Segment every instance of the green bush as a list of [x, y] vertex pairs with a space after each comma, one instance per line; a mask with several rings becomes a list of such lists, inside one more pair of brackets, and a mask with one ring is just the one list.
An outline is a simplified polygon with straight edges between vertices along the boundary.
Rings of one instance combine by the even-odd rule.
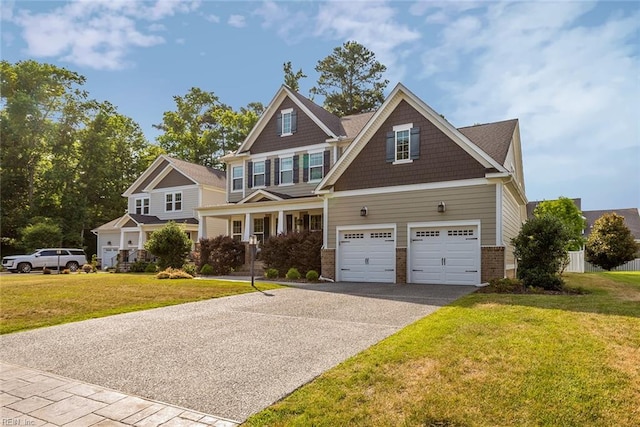
[[135, 262], [131, 264], [129, 268], [129, 272], [136, 273], [140, 273], [145, 272], [147, 267], [150, 263], [143, 261], [135, 261]]
[[200, 274], [205, 276], [209, 276], [214, 274], [214, 270], [212, 266], [208, 264], [204, 264], [200, 269]]
[[156, 273], [157, 271], [157, 266], [155, 263], [151, 262], [146, 265], [144, 272], [149, 273]]
[[270, 279], [274, 279], [279, 277], [279, 274], [277, 269], [273, 268], [270, 268], [265, 271], [265, 277]]
[[195, 265], [193, 264], [185, 264], [182, 268], [183, 271], [192, 276], [195, 276], [197, 273], [197, 269]]
[[514, 254], [518, 262], [517, 276], [526, 287], [538, 287], [548, 290], [561, 290], [564, 283], [560, 275], [568, 255], [566, 249], [571, 236], [562, 221], [556, 217], [549, 215], [530, 218], [523, 225], [518, 235], [512, 241], [514, 248]]
[[489, 281], [490, 291], [498, 293], [506, 293], [523, 292], [524, 288], [522, 281], [518, 279], [508, 278], [501, 278], [499, 279], [492, 279]]
[[278, 276], [284, 276], [289, 267], [294, 267], [305, 274], [311, 270], [319, 271], [321, 267], [322, 232], [304, 232], [297, 232], [272, 236], [263, 243], [260, 254], [260, 258], [268, 268], [275, 268], [278, 272]]
[[299, 280], [301, 277], [301, 275], [297, 268], [291, 267], [286, 274], [286, 278], [290, 280]]
[[623, 217], [613, 213], [608, 213], [603, 215], [595, 221], [586, 244], [585, 255], [587, 261], [606, 270], [610, 270], [625, 263], [634, 259], [638, 250], [638, 247], [630, 230], [625, 224]]
[[196, 263], [199, 267], [201, 272], [203, 267], [207, 264], [211, 266], [213, 271], [208, 274], [219, 275], [225, 275], [243, 265], [245, 254], [245, 248], [243, 243], [235, 240], [228, 236], [221, 235], [216, 237], [207, 239], [203, 238], [199, 240], [199, 249], [195, 254]]
[[306, 278], [308, 281], [312, 281], [314, 282], [318, 280], [319, 276], [318, 272], [317, 272], [314, 270], [309, 270], [306, 274]]
[[152, 254], [158, 257], [158, 265], [161, 269], [172, 268], [182, 268], [190, 251], [192, 242], [187, 236], [183, 227], [170, 220], [163, 228], [152, 233], [149, 239], [145, 244], [145, 249]]

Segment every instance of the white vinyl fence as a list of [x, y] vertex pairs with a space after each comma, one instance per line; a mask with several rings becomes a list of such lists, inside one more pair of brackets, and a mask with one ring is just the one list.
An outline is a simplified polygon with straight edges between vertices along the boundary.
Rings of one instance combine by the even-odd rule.
[[[575, 272], [579, 273], [588, 272], [601, 272], [605, 270], [586, 261], [584, 257], [584, 251], [569, 251], [570, 263], [564, 271], [567, 272]], [[637, 259], [628, 262], [620, 266], [613, 269], [612, 271], [640, 271], [640, 258], [635, 258]]]

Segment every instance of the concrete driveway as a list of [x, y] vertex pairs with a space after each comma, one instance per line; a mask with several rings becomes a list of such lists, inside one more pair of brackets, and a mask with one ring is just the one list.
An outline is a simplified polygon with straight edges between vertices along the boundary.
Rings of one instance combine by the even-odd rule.
[[265, 408], [323, 372], [448, 303], [473, 291], [475, 287], [459, 286], [336, 283], [332, 284], [304, 285], [268, 291], [269, 296], [259, 293], [247, 294], [95, 319], [2, 336], [0, 360], [53, 373], [124, 392], [239, 421]]

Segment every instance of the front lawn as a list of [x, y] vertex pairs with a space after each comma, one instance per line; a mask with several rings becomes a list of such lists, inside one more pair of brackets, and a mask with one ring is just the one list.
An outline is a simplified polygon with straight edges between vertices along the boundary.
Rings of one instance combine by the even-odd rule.
[[[0, 334], [128, 312], [256, 291], [246, 282], [192, 279], [160, 280], [149, 274], [87, 274], [80, 273], [71, 275], [3, 274], [0, 278]], [[261, 283], [257, 287], [265, 290], [279, 287], [278, 285]]]
[[324, 374], [272, 406], [250, 418], [245, 424], [252, 426], [516, 426], [640, 426], [640, 273], [616, 272], [566, 275], [568, 285], [586, 290], [587, 294], [553, 295], [472, 294], [424, 318]]

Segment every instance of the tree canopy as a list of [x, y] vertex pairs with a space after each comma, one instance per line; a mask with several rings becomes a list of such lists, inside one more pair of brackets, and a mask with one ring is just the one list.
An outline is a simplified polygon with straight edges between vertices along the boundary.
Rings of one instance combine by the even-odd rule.
[[389, 81], [381, 77], [387, 68], [377, 60], [374, 53], [355, 41], [348, 41], [341, 46], [334, 48], [333, 53], [319, 62], [315, 68], [320, 74], [316, 86], [311, 89], [311, 94], [324, 96], [324, 108], [336, 115], [343, 116], [365, 112], [372, 111], [378, 108], [384, 100], [384, 91]]
[[[0, 209], [3, 244], [9, 242], [15, 251], [25, 227], [44, 223], [58, 225], [62, 234], [62, 245], [82, 246], [85, 231], [123, 214], [127, 202], [120, 195], [161, 151], [146, 140], [138, 124], [128, 117], [121, 115], [113, 105], [91, 99], [82, 86], [86, 79], [78, 73], [52, 65], [29, 60], [15, 63], [1, 62], [1, 87], [0, 131], [2, 135], [2, 149], [0, 153], [1, 204]], [[28, 245], [38, 244], [29, 240]]]
[[177, 110], [164, 112], [162, 122], [153, 126], [164, 132], [156, 138], [158, 143], [168, 154], [193, 163], [224, 169], [224, 163], [219, 159], [230, 151], [235, 151], [246, 137], [264, 110], [263, 104], [257, 103], [252, 103], [236, 112], [230, 107], [220, 102], [218, 97], [212, 92], [208, 92], [193, 86], [184, 96], [174, 96]]
[[562, 196], [555, 200], [543, 201], [537, 205], [534, 211], [534, 215], [538, 217], [546, 215], [551, 215], [559, 219], [568, 230], [570, 237], [568, 244], [567, 249], [573, 251], [579, 250], [583, 247], [585, 239], [582, 236], [583, 232], [586, 227], [586, 221], [582, 215], [582, 213], [572, 199]]
[[300, 89], [299, 86], [299, 80], [307, 77], [301, 69], [294, 73], [292, 67], [291, 60], [283, 64], [284, 78], [284, 84], [294, 91], [298, 93]]
[[606, 270], [610, 270], [625, 263], [634, 259], [639, 249], [629, 228], [625, 225], [623, 217], [614, 213], [607, 213], [598, 218], [593, 225], [591, 232], [587, 240], [585, 251], [585, 256], [588, 261]]

